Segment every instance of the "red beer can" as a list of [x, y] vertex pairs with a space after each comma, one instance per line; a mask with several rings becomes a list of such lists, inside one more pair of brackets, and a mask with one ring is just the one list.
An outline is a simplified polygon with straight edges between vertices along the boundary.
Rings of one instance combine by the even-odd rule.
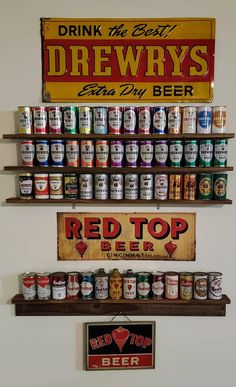
[[78, 299], [80, 294], [80, 274], [77, 272], [71, 272], [67, 273], [67, 298], [72, 299]]
[[33, 107], [33, 123], [34, 133], [37, 134], [46, 134], [48, 131], [48, 125], [47, 112], [47, 108], [45, 107]]

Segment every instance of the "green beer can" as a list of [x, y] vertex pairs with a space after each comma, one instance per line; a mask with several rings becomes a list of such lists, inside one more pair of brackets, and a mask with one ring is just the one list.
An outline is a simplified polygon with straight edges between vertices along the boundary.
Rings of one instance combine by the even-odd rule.
[[183, 141], [179, 140], [171, 140], [169, 146], [169, 150], [170, 166], [173, 167], [181, 167], [182, 163], [183, 153]]
[[210, 167], [212, 166], [213, 156], [213, 141], [211, 140], [200, 140], [199, 153], [199, 166], [202, 167]]
[[214, 174], [213, 195], [213, 198], [216, 200], [224, 200], [226, 199], [227, 189], [227, 174], [223, 173], [218, 173]]
[[227, 164], [227, 153], [228, 141], [224, 139], [218, 139], [220, 140], [215, 140], [214, 153], [214, 167], [225, 167]]
[[140, 299], [146, 299], [150, 298], [151, 292], [151, 277], [150, 273], [146, 272], [138, 272], [137, 275], [137, 298]]
[[198, 199], [203, 200], [211, 200], [213, 195], [213, 175], [210, 173], [201, 173], [199, 174], [198, 191]]
[[184, 166], [187, 167], [195, 167], [197, 166], [198, 148], [198, 141], [196, 140], [186, 140], [184, 143]]
[[64, 133], [75, 134], [77, 133], [77, 111], [76, 107], [72, 106], [67, 106], [69, 107], [63, 107], [63, 119], [64, 129]]

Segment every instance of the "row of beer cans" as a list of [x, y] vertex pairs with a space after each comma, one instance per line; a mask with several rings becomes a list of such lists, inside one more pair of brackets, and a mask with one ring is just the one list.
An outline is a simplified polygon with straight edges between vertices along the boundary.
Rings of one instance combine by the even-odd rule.
[[22, 281], [23, 295], [25, 300], [48, 300], [52, 298], [56, 300], [73, 299], [79, 299], [90, 300], [94, 299], [103, 300], [109, 298], [118, 300], [122, 298], [130, 300], [135, 299], [162, 299], [164, 298], [172, 300], [178, 299], [189, 300], [193, 299], [200, 300], [210, 299], [217, 300], [222, 299], [222, 273], [218, 272], [163, 272], [159, 271], [134, 273], [132, 269], [128, 269], [125, 273], [121, 274], [117, 268], [113, 269], [109, 274], [102, 268], [95, 272], [82, 272], [80, 273], [75, 271], [67, 273], [63, 272], [56, 272], [52, 273], [44, 272], [37, 273], [31, 272], [22, 273]]
[[212, 200], [225, 200], [227, 192], [227, 174], [223, 173], [217, 173], [213, 174], [209, 173], [191, 174], [137, 174], [133, 173], [119, 174], [108, 174], [104, 173], [86, 174], [61, 174], [57, 173], [47, 174], [38, 174], [24, 173], [19, 175], [20, 198], [25, 199], [66, 199], [71, 200], [75, 199], [88, 200], [96, 199], [97, 200], [120, 200], [124, 199], [131, 200], [135, 200], [139, 199], [146, 200], [150, 200], [154, 199], [159, 200]]
[[132, 140], [131, 141], [85, 140], [80, 141], [74, 140], [65, 141], [58, 139], [49, 141], [50, 140], [26, 140], [21, 142], [20, 147], [21, 159], [22, 165], [31, 167], [35, 166], [45, 167], [49, 166], [58, 167], [68, 166], [69, 167], [100, 167], [105, 168], [110, 167], [117, 168], [125, 166], [134, 168], [139, 166], [145, 168], [154, 166], [187, 167], [209, 167], [214, 165], [216, 167], [224, 167], [227, 165], [228, 143], [226, 139], [220, 139], [212, 140], [208, 139], [196, 140], [157, 140], [153, 141], [149, 140], [144, 141]]
[[159, 134], [200, 133], [204, 134], [215, 133], [224, 133], [226, 130], [226, 106], [185, 106], [187, 107], [173, 106], [168, 107], [160, 106], [151, 107], [147, 106], [136, 107], [132, 106], [121, 107], [113, 106], [108, 107], [72, 106], [61, 107], [59, 106], [48, 106], [50, 107], [41, 106], [33, 107], [25, 106], [18, 107], [19, 119], [19, 133], [30, 134], [44, 134], [48, 133], [53, 134], [67, 133], [74, 134], [88, 134], [92, 133], [99, 134], [136, 134]]

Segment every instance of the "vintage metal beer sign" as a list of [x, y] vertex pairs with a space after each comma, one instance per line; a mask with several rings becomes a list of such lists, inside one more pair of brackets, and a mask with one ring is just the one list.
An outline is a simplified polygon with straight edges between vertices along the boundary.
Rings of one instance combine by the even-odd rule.
[[205, 18], [151, 19], [59, 19], [41, 19], [43, 82], [43, 102], [71, 102], [102, 101], [155, 102], [169, 101], [178, 102], [203, 102], [212, 101], [213, 93], [215, 37], [215, 19]]
[[58, 260], [164, 260], [190, 261], [195, 260], [195, 213], [99, 213], [57, 213], [58, 231]]
[[138, 322], [138, 321], [126, 323], [127, 322], [95, 323], [86, 323], [86, 370], [100, 370], [146, 368], [155, 368], [155, 322]]

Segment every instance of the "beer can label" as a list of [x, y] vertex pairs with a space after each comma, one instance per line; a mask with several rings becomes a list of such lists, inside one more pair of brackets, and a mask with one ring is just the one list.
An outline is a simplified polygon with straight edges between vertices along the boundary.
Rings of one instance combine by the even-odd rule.
[[35, 107], [33, 111], [34, 123], [34, 132], [37, 133], [46, 133], [47, 131], [47, 111], [44, 109], [36, 108]]
[[226, 128], [226, 107], [224, 106], [220, 106], [218, 107], [213, 107], [212, 112], [213, 117], [212, 122], [212, 132], [215, 133], [224, 133]]
[[108, 278], [107, 276], [101, 277], [95, 276], [95, 298], [98, 299], [104, 299], [108, 298]]
[[181, 115], [180, 111], [173, 110], [169, 112], [168, 117], [168, 129], [169, 133], [173, 134], [178, 133], [180, 133], [181, 125]]
[[164, 294], [164, 284], [162, 280], [158, 280], [160, 281], [153, 281], [152, 286], [153, 297], [156, 298], [162, 298]]
[[110, 277], [109, 280], [109, 296], [113, 299], [120, 299], [122, 296], [122, 277], [116, 277], [118, 278]]
[[203, 299], [201, 300], [207, 299], [207, 276], [199, 276], [195, 277], [194, 278], [194, 298], [197, 299]]
[[158, 107], [156, 108], [155, 108], [153, 116], [153, 133], [156, 134], [164, 134], [165, 132], [167, 120], [166, 119], [166, 112], [164, 108]]
[[35, 198], [44, 199], [48, 199], [49, 197], [49, 188], [48, 179], [48, 175], [34, 175], [35, 189]]
[[212, 197], [212, 176], [201, 176], [201, 174], [200, 173], [199, 180], [199, 199], [211, 199]]
[[111, 174], [110, 177], [110, 198], [113, 200], [122, 200], [123, 198], [123, 175], [121, 174]]
[[78, 196], [78, 182], [77, 175], [75, 174], [67, 175], [66, 173], [64, 176], [64, 189], [65, 199], [76, 199]]
[[138, 298], [147, 298], [149, 297], [151, 288], [149, 283], [146, 281], [141, 281], [137, 283], [137, 294]]
[[153, 175], [151, 174], [141, 174], [140, 179], [140, 199], [149, 200], [153, 199]]
[[211, 123], [212, 117], [211, 108], [209, 107], [199, 107], [198, 109], [197, 116], [198, 120], [197, 121], [197, 132], [200, 133], [207, 134], [211, 133]]
[[81, 290], [82, 298], [87, 299], [89, 299], [93, 297], [93, 284], [91, 282], [87, 281], [85, 281], [85, 280], [81, 282]]
[[54, 142], [53, 140], [51, 143], [51, 154], [52, 166], [63, 166], [64, 164], [64, 156], [65, 152], [63, 140], [62, 142], [58, 142], [61, 140], [57, 140], [57, 141]]
[[160, 200], [167, 200], [168, 196], [168, 175], [164, 174], [156, 174], [155, 177], [155, 182], [154, 191], [155, 199]]
[[111, 167], [122, 167], [124, 155], [124, 146], [122, 142], [118, 141], [112, 141], [111, 144]]
[[185, 166], [188, 167], [195, 167], [196, 165], [198, 154], [198, 145], [196, 141], [186, 141], [184, 147], [184, 152]]
[[214, 178], [214, 199], [224, 199], [226, 198], [227, 186], [227, 176], [226, 174], [219, 176], [216, 174]]
[[23, 279], [23, 295], [25, 300], [34, 300], [36, 297], [36, 290], [35, 279], [34, 279], [27, 278]]
[[90, 107], [80, 107], [79, 110], [79, 133], [84, 134], [88, 134], [92, 132], [92, 112]]
[[124, 277], [123, 280], [123, 297], [126, 299], [135, 299], [136, 297], [136, 277]]
[[53, 286], [52, 289], [52, 298], [56, 300], [58, 300], [65, 299], [66, 297], [66, 286]]
[[35, 147], [33, 141], [23, 141], [20, 146], [21, 152], [22, 164], [25, 166], [32, 166], [34, 165]]
[[94, 107], [93, 111], [94, 113], [94, 133], [99, 134], [106, 134], [107, 132], [107, 108], [105, 107]]
[[170, 277], [166, 276], [165, 285], [165, 295], [167, 299], [177, 299], [178, 297], [178, 277], [176, 276], [172, 276]]
[[153, 143], [150, 141], [141, 141], [140, 152], [140, 166], [143, 167], [151, 167], [152, 165], [153, 156], [154, 150]]
[[92, 199], [93, 197], [93, 178], [91, 174], [80, 174], [79, 179], [79, 190], [80, 198], [83, 199]]
[[67, 141], [66, 144], [66, 154], [67, 166], [78, 167], [79, 165], [79, 145], [77, 141]]
[[125, 144], [125, 150], [126, 162], [126, 166], [132, 167], [136, 167], [138, 162], [139, 150], [138, 142], [136, 141], [127, 141]]
[[150, 108], [146, 107], [140, 107], [139, 109], [138, 118], [138, 122], [139, 130], [138, 130], [140, 134], [146, 134], [150, 133], [151, 119], [151, 117]]
[[213, 155], [213, 144], [211, 140], [206, 141], [202, 140], [204, 141], [200, 141], [199, 156], [199, 166], [211, 166]]
[[136, 174], [126, 174], [125, 177], [125, 199], [129, 199], [134, 200], [138, 199], [138, 175]]
[[156, 141], [155, 144], [155, 165], [158, 166], [166, 166], [168, 157], [168, 142], [166, 141]]
[[81, 166], [84, 167], [92, 167], [94, 163], [94, 144], [90, 141], [81, 141]]
[[49, 177], [50, 196], [50, 198], [55, 198], [62, 199], [63, 197], [63, 175], [61, 174], [50, 174]]
[[222, 298], [222, 277], [221, 273], [209, 273], [209, 279], [208, 294], [208, 298], [211, 299], [218, 300]]
[[30, 176], [21, 176], [20, 174], [19, 178], [20, 194], [20, 195], [22, 198], [25, 197], [32, 198], [33, 186], [33, 182], [32, 175]]
[[37, 276], [37, 280], [36, 278], [37, 284], [37, 291], [38, 299], [41, 300], [47, 300], [51, 298], [51, 285], [50, 276]]
[[49, 127], [50, 133], [61, 133], [62, 131], [62, 113], [61, 108], [57, 107], [59, 108], [54, 107], [56, 108], [49, 108]]
[[67, 298], [80, 298], [78, 297], [80, 290], [80, 285], [78, 281], [68, 281], [67, 286]]
[[182, 133], [196, 133], [196, 115], [197, 111], [196, 107], [183, 107], [183, 111], [182, 128]]
[[108, 167], [109, 165], [109, 145], [107, 141], [97, 141], [96, 144], [96, 166], [99, 167]]
[[40, 166], [48, 166], [49, 158], [49, 145], [48, 141], [44, 141], [44, 140], [42, 141], [37, 141], [36, 144], [36, 154], [37, 164]]
[[126, 108], [126, 109], [124, 112], [124, 133], [130, 134], [134, 134], [135, 133], [136, 123], [136, 114], [135, 109], [130, 108]]
[[112, 134], [119, 134], [121, 133], [122, 121], [122, 111], [120, 107], [110, 107], [108, 108], [109, 126], [109, 133]]
[[28, 134], [32, 133], [32, 113], [30, 108], [28, 107], [18, 107], [19, 123], [19, 133]]
[[108, 199], [108, 175], [106, 174], [95, 174], [95, 198], [99, 200], [103, 200]]
[[227, 140], [217, 140], [215, 141], [214, 154], [214, 166], [218, 166], [221, 167], [226, 166], [227, 160]]
[[181, 166], [181, 164], [183, 153], [183, 146], [181, 142], [174, 141], [170, 143], [169, 151], [170, 159], [170, 165], [173, 166]]
[[75, 134], [77, 131], [77, 127], [76, 112], [75, 108], [71, 107], [65, 107], [63, 110], [64, 128], [64, 132], [66, 133], [70, 133]]

